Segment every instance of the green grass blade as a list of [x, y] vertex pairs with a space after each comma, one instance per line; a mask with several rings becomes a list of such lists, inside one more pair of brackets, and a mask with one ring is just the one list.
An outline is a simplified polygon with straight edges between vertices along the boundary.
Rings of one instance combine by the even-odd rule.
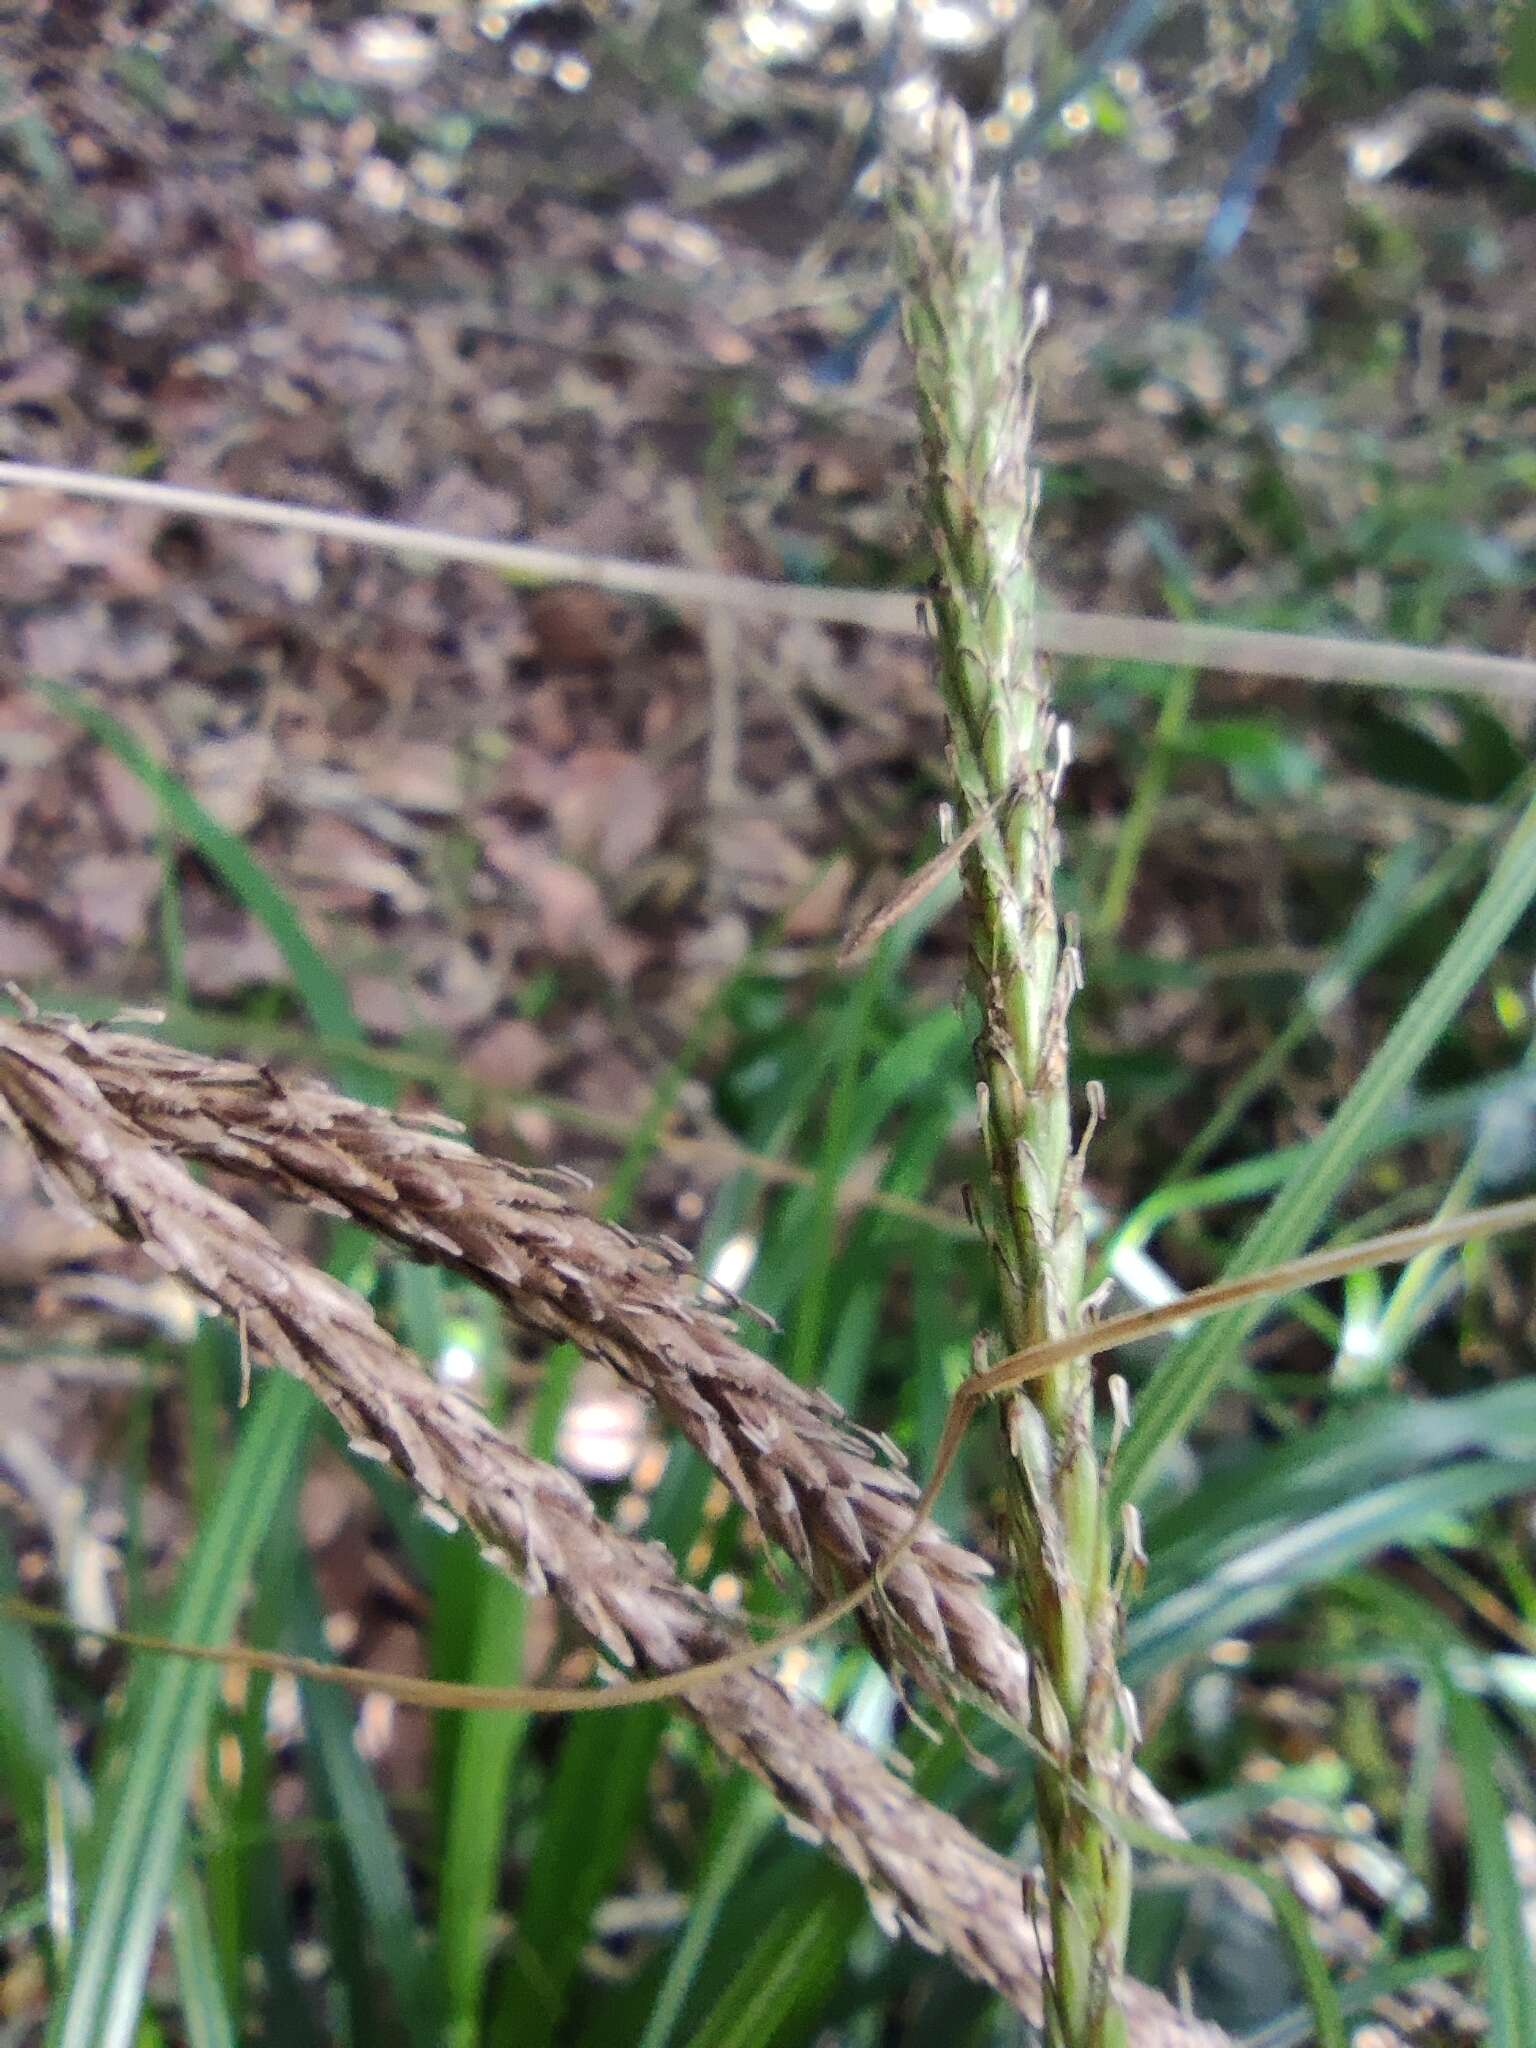
[[228, 2008], [203, 1890], [192, 1870], [184, 1863], [176, 1878], [169, 1904], [169, 1926], [188, 2048], [237, 2048], [238, 2036]]
[[567, 1735], [542, 1807], [542, 1823], [521, 1906], [506, 1982], [500, 1988], [484, 2038], [486, 2048], [546, 2048], [572, 2037], [563, 2020], [593, 1912], [618, 1875], [634, 1829], [646, 1810], [651, 1769], [667, 1716], [661, 1708], [641, 1707], [615, 1716], [588, 1716]]
[[[187, 1783], [202, 1744], [219, 1683], [218, 1668], [163, 1660], [136, 1673], [115, 1754], [124, 1774], [108, 1792], [93, 1837], [99, 1852], [90, 1883], [88, 1911], [48, 2033], [49, 2048], [129, 2048], [135, 2039], [150, 1955], [181, 1852]], [[292, 1482], [315, 1410], [309, 1394], [292, 1382], [274, 1379], [261, 1389], [229, 1469], [227, 1483], [180, 1574], [178, 1597], [163, 1631], [180, 1640], [217, 1644], [227, 1640], [244, 1595], [246, 1580], [270, 1520]]]
[[[1301, 1589], [1327, 1581], [1392, 1544], [1421, 1544], [1457, 1517], [1526, 1490], [1536, 1479], [1536, 1384], [1527, 1379], [1472, 1395], [1429, 1403], [1385, 1398], [1345, 1412], [1277, 1449], [1251, 1453], [1204, 1481], [1188, 1497], [1150, 1517], [1147, 1536], [1152, 1560], [1143, 1599], [1129, 1630], [1129, 1666], [1144, 1675], [1282, 1607]], [[1406, 1643], [1418, 1632], [1404, 1624], [1398, 1631]]]
[[[1282, 1187], [1304, 1166], [1312, 1147], [1308, 1143], [1284, 1146], [1182, 1182], [1170, 1182], [1143, 1199], [1100, 1249], [1094, 1271], [1101, 1278], [1116, 1249], [1124, 1245], [1140, 1247], [1168, 1222], [1264, 1195]], [[1380, 1119], [1365, 1141], [1361, 1161], [1448, 1131], [1475, 1131], [1483, 1120], [1506, 1109], [1517, 1113], [1536, 1097], [1529, 1074], [1515, 1067], [1472, 1085], [1441, 1090], [1406, 1100]]]
[[[1257, 1270], [1295, 1255], [1309, 1242], [1371, 1140], [1372, 1131], [1443, 1033], [1536, 894], [1536, 805], [1533, 801], [1521, 816], [1484, 888], [1450, 946], [1281, 1193], [1246, 1236], [1225, 1270], [1228, 1277]], [[1113, 1478], [1119, 1500], [1141, 1493], [1174, 1440], [1184, 1434], [1231, 1370], [1245, 1339], [1274, 1305], [1260, 1304], [1209, 1318], [1173, 1348], [1139, 1399]]]
[[[407, 1870], [377, 1783], [358, 1752], [354, 1732], [355, 1706], [351, 1696], [332, 1686], [306, 1683], [301, 1689], [307, 1739], [305, 1757], [318, 1811], [333, 1819], [367, 1936], [368, 1967], [384, 1977], [409, 2040], [435, 2041], [441, 2038], [441, 2006], [426, 1944], [419, 1930]], [[293, 1649], [304, 1655], [328, 1658], [320, 1607], [308, 1559], [299, 1557], [287, 1604]]]
[[1187, 1588], [1139, 1611], [1128, 1629], [1125, 1667], [1131, 1682], [1142, 1683], [1151, 1673], [1273, 1613], [1306, 1587], [1319, 1584], [1389, 1546], [1418, 1544], [1455, 1519], [1495, 1501], [1517, 1495], [1536, 1484], [1536, 1463], [1528, 1459], [1479, 1461], [1414, 1475], [1379, 1487], [1361, 1497], [1295, 1523], [1225, 1560]]
[[1182, 734], [1194, 701], [1199, 671], [1181, 670], [1168, 674], [1151, 741], [1135, 781], [1132, 797], [1119, 831], [1111, 861], [1088, 932], [1090, 945], [1113, 945], [1126, 915], [1135, 878], [1169, 785]]
[[1301, 1518], [1356, 1499], [1373, 1488], [1424, 1468], [1481, 1458], [1536, 1460], [1536, 1380], [1524, 1379], [1475, 1393], [1429, 1402], [1387, 1397], [1336, 1414], [1282, 1445], [1239, 1458], [1206, 1478], [1188, 1497], [1161, 1508], [1148, 1519], [1148, 1535], [1153, 1553], [1147, 1585], [1148, 1598], [1197, 1582], [1208, 1565], [1294, 1526]]
[[186, 968], [185, 947], [186, 938], [174, 831], [162, 825], [160, 850], [162, 875], [159, 905], [159, 933], [167, 993], [171, 1003], [183, 1009], [191, 1003], [191, 992]]
[[[1212, 1114], [1188, 1144], [1167, 1175], [1170, 1187], [1182, 1182], [1236, 1129], [1245, 1110], [1284, 1070], [1290, 1058], [1373, 965], [1415, 923], [1440, 906], [1452, 891], [1461, 889], [1485, 861], [1491, 833], [1485, 831], [1459, 838], [1427, 874], [1421, 853], [1412, 842], [1391, 854], [1367, 896], [1353, 913], [1327, 964], [1308, 978], [1292, 1016], [1257, 1059], [1228, 1089]], [[1511, 804], [1536, 787], [1535, 770], [1510, 795]], [[1141, 1225], [1140, 1208], [1130, 1223]]]
[[688, 2048], [763, 2048], [779, 2039], [799, 2011], [814, 2011], [831, 1986], [845, 1958], [847, 1946], [867, 1913], [862, 1895], [848, 1879], [825, 1885], [809, 1902], [798, 1897], [780, 1910], [741, 1961], [739, 1970], [715, 2008], [689, 2039]]
[[[1223, 1093], [1219, 1103], [1179, 1156], [1168, 1175], [1169, 1183], [1183, 1182], [1237, 1128], [1246, 1109], [1283, 1073], [1292, 1057], [1392, 941], [1405, 921], [1410, 901], [1416, 903], [1424, 865], [1418, 848], [1412, 844], [1396, 849], [1353, 917], [1325, 967], [1309, 978], [1291, 1017], [1255, 1060]], [[1459, 848], [1455, 873], [1459, 878], [1464, 854]]]
[[[268, 1714], [274, 1680], [270, 1674], [253, 1673], [228, 1724], [240, 1756], [238, 1779], [203, 1841], [204, 1892], [224, 1975], [243, 2038], [248, 2009], [258, 2006], [265, 2036], [290, 2048], [329, 2048], [320, 2030], [327, 2017], [299, 1972], [300, 1907], [287, 1872], [273, 1803], [284, 1769], [268, 1740]], [[276, 1648], [282, 1643], [287, 1609], [287, 1563], [300, 1541], [295, 1518], [285, 1505], [262, 1546], [243, 1623], [243, 1637], [255, 1647]]]
[[[0, 1614], [0, 1785], [7, 1794], [33, 1879], [42, 1882], [47, 1839], [50, 1786], [57, 1788], [52, 1796], [61, 1802], [65, 1825], [73, 1829], [85, 1822], [91, 1799], [62, 1738], [63, 1721], [56, 1702], [49, 1669], [30, 1630]], [[11, 1549], [4, 1528], [0, 1526], [0, 1593], [14, 1594], [18, 1589]]]
[[[448, 2010], [447, 2048], [475, 2048], [481, 2037], [481, 2008], [492, 1951], [512, 1777], [531, 1725], [528, 1715], [510, 1712], [464, 1716], [452, 1749], [438, 1895], [438, 1928]], [[510, 1580], [477, 1564], [476, 1598], [470, 1618], [474, 1638], [464, 1674], [473, 1683], [517, 1683], [524, 1678], [523, 1658], [528, 1597]], [[533, 1455], [550, 1457], [575, 1371], [574, 1354], [550, 1359], [535, 1404], [528, 1436]]]
[[829, 1304], [829, 1289], [838, 1243], [837, 1192], [850, 1163], [861, 1068], [868, 1042], [877, 977], [868, 970], [857, 978], [838, 1023], [833, 1088], [825, 1110], [808, 1226], [800, 1242], [800, 1271], [794, 1318], [784, 1366], [790, 1377], [805, 1384], [820, 1380]]
[[[1469, 1948], [1438, 1949], [1394, 1963], [1375, 1966], [1338, 1987], [1338, 2004], [1345, 2018], [1369, 2014], [1378, 1999], [1414, 1989], [1416, 1985], [1468, 1975], [1476, 1966], [1477, 1957]], [[1305, 2048], [1314, 2038], [1314, 2016], [1304, 2007], [1296, 2007], [1245, 2038], [1244, 2048]]]
[[[474, 2048], [480, 2037], [480, 2006], [494, 1938], [493, 1923], [507, 1823], [507, 1803], [512, 1774], [530, 1725], [527, 1714], [481, 1714], [465, 1716], [454, 1750], [454, 1768], [447, 1801], [437, 1905], [439, 1942], [447, 2006], [446, 2042], [449, 2048]], [[474, 1640], [464, 1677], [477, 1684], [509, 1684], [522, 1682], [526, 1596], [508, 1580], [488, 1574], [473, 1620]]]
[[706, 1850], [693, 1886], [687, 1921], [676, 1941], [637, 2048], [669, 2048], [704, 1953], [718, 1923], [725, 1900], [777, 1818], [777, 1810], [764, 1790], [754, 1781], [738, 1776], [727, 1786], [718, 1808], [715, 1840]]
[[1459, 1769], [1464, 1799], [1474, 1888], [1487, 1936], [1485, 1976], [1492, 2048], [1530, 2048], [1536, 2041], [1536, 1974], [1523, 1916], [1523, 1898], [1505, 1831], [1507, 1807], [1496, 1780], [1496, 1746], [1490, 1718], [1482, 1704], [1448, 1680], [1445, 1687], [1448, 1735]]
[[1264, 1893], [1287, 1942], [1302, 1985], [1318, 2048], [1348, 2048], [1348, 2036], [1338, 1995], [1327, 1963], [1313, 1936], [1302, 1904], [1283, 1879], [1259, 1864], [1195, 1842], [1178, 1841], [1143, 1824], [1121, 1817], [1115, 1824], [1134, 1847], [1172, 1862], [1227, 1878], [1238, 1883], [1257, 1885]]
[[[912, 1237], [905, 1221], [870, 1210], [853, 1223], [835, 1269], [832, 1293], [840, 1308], [832, 1323], [816, 1384], [852, 1413], [866, 1408], [866, 1389], [883, 1331], [892, 1275]], [[879, 1179], [881, 1190], [917, 1200], [927, 1193], [936, 1163], [952, 1139], [954, 1120], [950, 1107], [941, 1099], [914, 1108], [905, 1133], [896, 1141]], [[919, 1445], [936, 1442], [949, 1387], [944, 1376], [945, 1342], [926, 1348], [915, 1344], [909, 1356], [918, 1362], [902, 1382], [903, 1412], [899, 1422]], [[945, 1323], [946, 1342], [955, 1333], [952, 1313]], [[926, 1434], [921, 1424], [925, 1415], [939, 1424]]]
[[[307, 934], [294, 906], [237, 837], [218, 824], [190, 792], [116, 719], [82, 695], [41, 677], [32, 684], [54, 708], [77, 721], [131, 770], [157, 798], [169, 823], [190, 843], [267, 931], [283, 955], [316, 1032], [344, 1042], [361, 1043], [363, 1035], [351, 1007], [344, 982]], [[358, 1094], [379, 1083], [362, 1067], [344, 1074], [345, 1085]]]

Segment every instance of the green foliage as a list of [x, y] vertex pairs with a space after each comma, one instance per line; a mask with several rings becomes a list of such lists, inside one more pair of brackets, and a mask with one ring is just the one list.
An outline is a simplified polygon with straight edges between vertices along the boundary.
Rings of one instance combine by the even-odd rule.
[[1490, 2003], [1491, 2039], [1495, 2048], [1521, 2048], [1536, 2037], [1536, 1982], [1521, 1886], [1514, 1870], [1505, 1830], [1509, 1804], [1498, 1783], [1500, 1768], [1499, 1748], [1488, 1713], [1477, 1700], [1453, 1685], [1447, 1697], [1448, 1729], [1460, 1772], [1477, 1894], [1485, 1918], [1489, 1952], [1486, 1976]]
[[[135, 2040], [150, 1954], [183, 1853], [186, 1784], [204, 1743], [218, 1688], [217, 1668], [169, 1661], [141, 1666], [96, 1772], [100, 1807], [81, 1849], [85, 1880], [81, 1924], [72, 1931], [63, 1985], [49, 2025], [50, 2048], [126, 2048]], [[227, 1642], [243, 1602], [246, 1581], [269, 1523], [292, 1510], [292, 1491], [314, 1410], [302, 1389], [275, 1380], [261, 1390], [226, 1474], [222, 1497], [180, 1573], [179, 1592], [165, 1619], [166, 1633], [189, 1642]]]
[[[1293, 1256], [1314, 1234], [1357, 1163], [1377, 1118], [1403, 1090], [1466, 1001], [1473, 987], [1536, 896], [1536, 805], [1534, 801], [1517, 823], [1481, 896], [1437, 966], [1264, 1217], [1251, 1229], [1227, 1271], [1252, 1271]], [[1127, 1499], [1138, 1493], [1162, 1456], [1212, 1396], [1246, 1336], [1262, 1321], [1262, 1312], [1239, 1310], [1208, 1319], [1163, 1362], [1158, 1378], [1141, 1405], [1124, 1446], [1115, 1481]]]

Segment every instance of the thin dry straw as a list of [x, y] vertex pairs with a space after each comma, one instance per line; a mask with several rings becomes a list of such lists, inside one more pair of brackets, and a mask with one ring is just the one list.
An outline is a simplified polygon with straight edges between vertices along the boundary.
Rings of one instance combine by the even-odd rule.
[[[704, 1597], [681, 1583], [664, 1548], [623, 1538], [599, 1520], [575, 1482], [516, 1449], [462, 1394], [427, 1377], [381, 1328], [360, 1299], [280, 1244], [235, 1204], [196, 1183], [165, 1145], [105, 1099], [64, 1031], [32, 1022], [0, 1022], [0, 1115], [33, 1150], [55, 1187], [140, 1242], [159, 1264], [182, 1275], [235, 1320], [257, 1352], [313, 1389], [353, 1441], [389, 1458], [438, 1518], [458, 1517], [475, 1529], [491, 1561], [559, 1599], [611, 1657], [661, 1674], [728, 1652], [740, 1640]], [[821, 1838], [862, 1880], [881, 1925], [952, 1959], [1038, 2023], [1041, 1977], [1040, 1947], [1023, 1907], [1020, 1872], [920, 1798], [830, 1718], [757, 1671], [741, 1671], [683, 1693], [683, 1704], [725, 1754], [764, 1781], [800, 1830]], [[1149, 2048], [1224, 2048], [1224, 2034], [1186, 2018], [1150, 1989], [1131, 1985], [1127, 1991], [1135, 2040]]]
[[[599, 557], [532, 544], [497, 541], [204, 489], [17, 462], [0, 462], [0, 486], [16, 486], [314, 535], [431, 560], [451, 560], [488, 566], [526, 584], [575, 583], [682, 606], [714, 607], [751, 614], [859, 625], [874, 631], [916, 636], [916, 596], [786, 585], [666, 565]], [[1037, 614], [1038, 643], [1044, 652], [1317, 682], [1492, 695], [1527, 704], [1536, 700], [1536, 661], [1460, 649], [1427, 649], [1392, 643], [1167, 621], [1103, 612], [1079, 612], [1047, 607]]]

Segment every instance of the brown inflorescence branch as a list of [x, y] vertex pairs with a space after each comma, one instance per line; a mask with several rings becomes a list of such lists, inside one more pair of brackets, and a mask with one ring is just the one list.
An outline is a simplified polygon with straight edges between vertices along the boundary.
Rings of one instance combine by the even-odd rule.
[[[109, 1098], [92, 1071], [105, 1044], [117, 1079], [139, 1058], [150, 1097], [204, 1080], [218, 1094], [218, 1075], [148, 1042], [35, 1020], [0, 1023], [0, 1116], [31, 1148], [57, 1189], [106, 1219], [238, 1321], [255, 1353], [310, 1387], [357, 1445], [386, 1456], [438, 1517], [455, 1516], [475, 1530], [489, 1561], [559, 1600], [608, 1655], [626, 1667], [674, 1674], [738, 1648], [742, 1638], [705, 1596], [682, 1583], [665, 1548], [623, 1537], [601, 1521], [576, 1482], [518, 1449], [459, 1391], [436, 1382], [381, 1328], [360, 1298], [278, 1243], [256, 1219], [194, 1180], [174, 1154], [178, 1140]], [[759, 1777], [801, 1829], [820, 1837], [863, 1881], [881, 1924], [952, 1960], [1038, 2022], [1041, 2002], [1041, 1949], [1023, 1905], [1020, 1871], [919, 1796], [825, 1713], [758, 1671], [741, 1671], [685, 1689], [680, 1701], [724, 1754]], [[1184, 2017], [1152, 1990], [1129, 1987], [1134, 2039], [1148, 2048], [1224, 2048], [1225, 2035]], [[247, 1159], [247, 1172], [280, 1189], [292, 1185], [283, 1171], [263, 1177]], [[405, 1154], [418, 1133], [379, 1117], [399, 1132]]]
[[[559, 1190], [473, 1150], [454, 1135], [355, 1102], [318, 1083], [283, 1081], [267, 1067], [194, 1055], [135, 1035], [41, 1019], [23, 1028], [88, 1077], [138, 1129], [176, 1152], [365, 1224], [421, 1260], [451, 1268], [491, 1292], [518, 1324], [602, 1360], [648, 1396], [718, 1472], [744, 1508], [827, 1597], [860, 1583], [906, 1530], [919, 1490], [882, 1446], [817, 1389], [801, 1387], [739, 1341], [691, 1272], [666, 1250], [591, 1216]], [[958, 1686], [1013, 1726], [1028, 1726], [1028, 1659], [983, 1595], [989, 1565], [930, 1523], [883, 1583], [884, 1600], [862, 1610], [885, 1662], [910, 1671], [942, 1699]]]

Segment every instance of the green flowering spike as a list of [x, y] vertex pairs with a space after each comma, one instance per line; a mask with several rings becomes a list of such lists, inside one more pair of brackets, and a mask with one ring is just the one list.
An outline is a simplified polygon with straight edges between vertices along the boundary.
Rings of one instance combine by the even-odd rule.
[[[937, 568], [930, 610], [962, 825], [993, 812], [963, 861], [970, 936], [970, 981], [982, 1022], [974, 1048], [987, 1183], [975, 1201], [996, 1270], [1009, 1352], [1067, 1333], [1081, 1321], [1085, 1246], [1068, 1084], [1068, 1016], [1080, 962], [1055, 905], [1055, 793], [1066, 756], [1036, 644], [1030, 545], [1039, 486], [1029, 458], [1033, 412], [1027, 356], [1044, 315], [1044, 293], [1030, 290], [1024, 241], [1004, 236], [996, 187], [977, 188], [966, 122], [946, 108], [896, 181], [892, 207], [903, 286], [903, 327], [914, 358], [922, 456], [919, 497]], [[1037, 1731], [1050, 1759], [1036, 1770], [1045, 1898], [1053, 1955], [1045, 2032], [1050, 2048], [1127, 2048], [1120, 2000], [1131, 1878], [1128, 1850], [1100, 1816], [1123, 1806], [1133, 1721], [1115, 1663], [1122, 1614], [1103, 1477], [1094, 1448], [1092, 1369], [1078, 1360], [1013, 1396], [1007, 1426], [1016, 1475], [1010, 1516]]]

